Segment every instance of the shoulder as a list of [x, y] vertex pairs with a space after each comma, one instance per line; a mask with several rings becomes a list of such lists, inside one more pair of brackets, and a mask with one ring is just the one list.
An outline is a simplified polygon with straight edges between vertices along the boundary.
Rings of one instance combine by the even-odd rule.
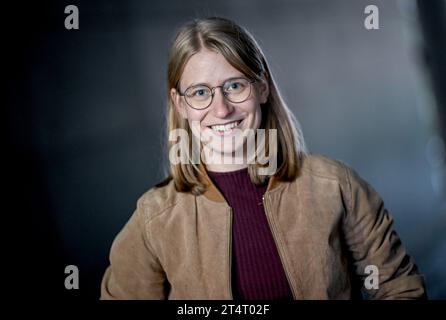
[[325, 183], [321, 183], [309, 184], [308, 181], [313, 181], [323, 179], [334, 181], [339, 187], [348, 205], [351, 207], [354, 201], [368, 202], [372, 201], [377, 203], [381, 203], [381, 198], [374, 188], [366, 181], [351, 167], [342, 161], [331, 159], [325, 156], [319, 155], [306, 155], [304, 158], [300, 178], [305, 181], [307, 181], [307, 185], [316, 186], [328, 185]]
[[301, 168], [303, 176], [311, 176], [316, 178], [318, 177], [324, 179], [336, 180], [340, 182], [347, 182], [348, 176], [352, 170], [348, 165], [343, 162], [339, 160], [332, 159], [322, 155], [306, 154], [303, 159]]
[[359, 189], [373, 189], [351, 166], [340, 160], [332, 159], [322, 155], [308, 154], [304, 156], [301, 168], [301, 179], [304, 180], [307, 178], [311, 180], [320, 179], [331, 180], [337, 182], [340, 186], [343, 192], [351, 193]]
[[147, 191], [138, 199], [137, 204], [138, 209], [140, 210], [145, 217], [146, 222], [168, 211], [181, 203], [194, 196], [189, 193], [178, 192], [175, 187], [173, 180], [171, 180], [166, 183], [159, 184], [153, 187]]

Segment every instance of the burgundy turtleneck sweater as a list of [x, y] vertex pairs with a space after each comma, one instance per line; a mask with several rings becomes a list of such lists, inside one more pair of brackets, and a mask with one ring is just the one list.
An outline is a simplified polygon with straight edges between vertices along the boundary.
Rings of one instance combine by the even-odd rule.
[[231, 172], [208, 172], [209, 176], [222, 193], [233, 211], [232, 238], [233, 245], [232, 256], [233, 261], [232, 265], [233, 269], [232, 287], [234, 299], [249, 300], [263, 300], [292, 299], [292, 295], [268, 222], [263, 205], [262, 197], [266, 190], [266, 186], [258, 187], [251, 182], [247, 168]]

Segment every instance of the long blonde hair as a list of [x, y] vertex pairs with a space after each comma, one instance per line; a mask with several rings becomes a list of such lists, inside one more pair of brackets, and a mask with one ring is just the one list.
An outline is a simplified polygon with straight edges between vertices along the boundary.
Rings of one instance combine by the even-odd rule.
[[[185, 66], [191, 56], [200, 51], [203, 47], [221, 53], [230, 64], [249, 78], [260, 80], [262, 76], [267, 79], [269, 86], [269, 95], [266, 102], [262, 107], [262, 119], [261, 126], [267, 137], [269, 129], [276, 129], [278, 142], [277, 150], [278, 154], [278, 169], [274, 176], [283, 181], [293, 181], [298, 175], [302, 158], [306, 151], [303, 136], [299, 124], [283, 100], [271, 74], [266, 60], [259, 46], [251, 34], [243, 28], [230, 20], [218, 17], [213, 17], [204, 19], [198, 19], [188, 23], [179, 30], [171, 47], [169, 56], [167, 92], [168, 100], [168, 118], [167, 127], [168, 133], [176, 129], [186, 129], [191, 141], [192, 133], [187, 120], [181, 117], [175, 108], [170, 92], [172, 88], [178, 90], [179, 82]], [[174, 182], [177, 192], [191, 192], [196, 195], [202, 194], [206, 187], [199, 177], [200, 172], [190, 160], [189, 163], [170, 164], [170, 177]], [[248, 165], [248, 171], [252, 182], [258, 185], [264, 184], [269, 177], [259, 175], [257, 168], [261, 165], [256, 163]], [[169, 141], [169, 151], [175, 142]]]

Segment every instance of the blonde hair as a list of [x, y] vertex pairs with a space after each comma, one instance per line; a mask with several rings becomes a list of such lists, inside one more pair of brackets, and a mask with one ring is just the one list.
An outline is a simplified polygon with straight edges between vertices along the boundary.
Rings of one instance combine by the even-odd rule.
[[[191, 56], [200, 51], [203, 47], [221, 53], [230, 64], [249, 78], [259, 80], [264, 76], [269, 83], [269, 95], [266, 102], [262, 108], [262, 117], [261, 128], [265, 130], [265, 136], [268, 136], [268, 129], [277, 129], [278, 149], [278, 169], [274, 176], [283, 181], [293, 181], [298, 175], [302, 158], [305, 153], [305, 146], [303, 136], [299, 124], [283, 100], [272, 76], [265, 58], [258, 44], [248, 31], [230, 20], [218, 17], [203, 19], [197, 19], [183, 26], [178, 32], [171, 47], [168, 66], [168, 81], [167, 85], [168, 95], [168, 120], [167, 127], [168, 133], [176, 129], [185, 129], [189, 134], [189, 145], [191, 145], [192, 133], [187, 120], [180, 116], [175, 108], [170, 92], [172, 88], [178, 90], [181, 76], [185, 66]], [[205, 190], [206, 186], [199, 177], [200, 173], [196, 165], [189, 163], [170, 164], [170, 179], [173, 179], [177, 192], [191, 192], [196, 195], [202, 194]], [[264, 184], [269, 177], [258, 175], [259, 163], [248, 165], [248, 171], [252, 182], [258, 185]], [[169, 141], [169, 151], [175, 142]], [[269, 150], [267, 145], [265, 150]]]

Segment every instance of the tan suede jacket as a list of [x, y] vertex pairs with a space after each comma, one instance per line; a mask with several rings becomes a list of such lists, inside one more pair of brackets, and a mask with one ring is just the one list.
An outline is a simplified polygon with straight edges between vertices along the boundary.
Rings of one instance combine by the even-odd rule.
[[[348, 299], [361, 298], [384, 299], [413, 299], [426, 297], [424, 281], [412, 259], [408, 256], [397, 234], [392, 228], [393, 221], [378, 194], [352, 170], [343, 164], [320, 156], [305, 156], [299, 177], [294, 182], [281, 182], [271, 178], [263, 200], [265, 211], [294, 299]], [[172, 180], [168, 185], [150, 190], [139, 199], [136, 211], [114, 241], [110, 253], [111, 264], [106, 271], [101, 284], [101, 299], [232, 299], [231, 280], [231, 233], [232, 211], [216, 187], [212, 184], [202, 196], [176, 192]], [[366, 289], [365, 281], [370, 274], [365, 268], [369, 265], [375, 265], [379, 273], [377, 288]]]

